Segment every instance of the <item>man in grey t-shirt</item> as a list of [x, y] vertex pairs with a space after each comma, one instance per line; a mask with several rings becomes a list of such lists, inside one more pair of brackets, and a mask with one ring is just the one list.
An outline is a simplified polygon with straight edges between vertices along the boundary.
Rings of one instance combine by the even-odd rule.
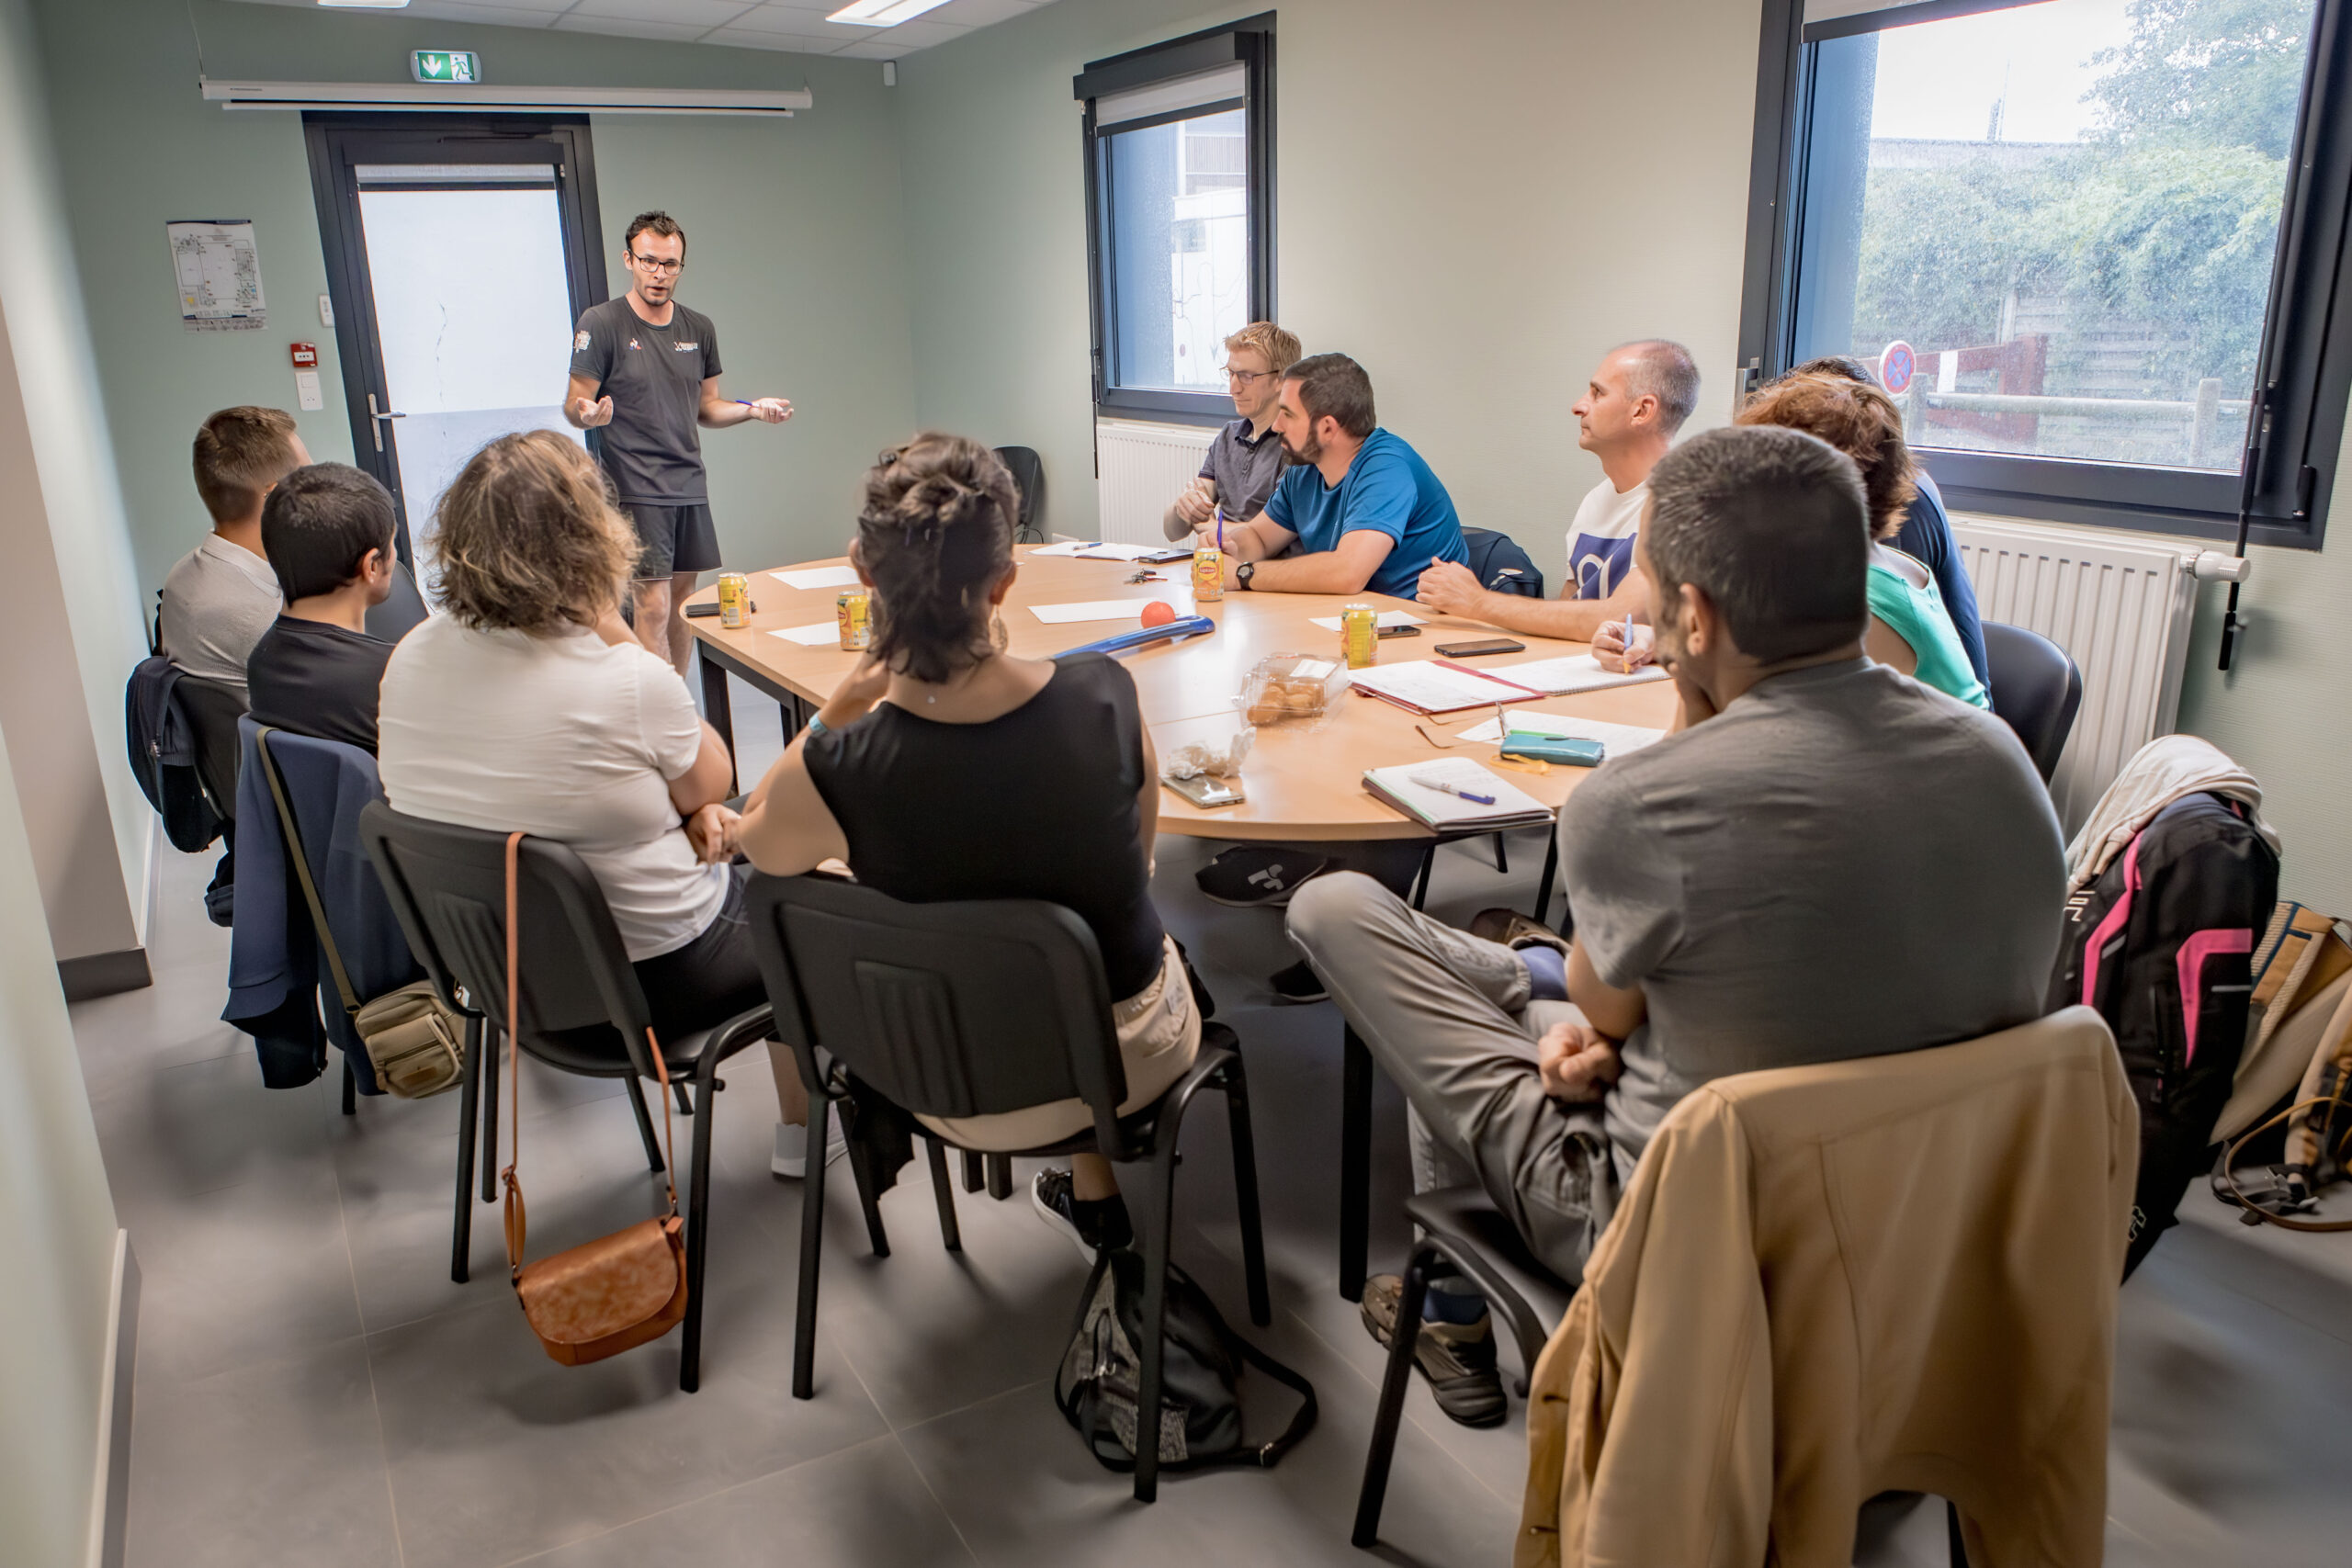
[[576, 326], [564, 415], [576, 429], [602, 431], [596, 444], [617, 502], [635, 525], [640, 543], [632, 607], [636, 634], [647, 648], [685, 673], [693, 645], [684, 616], [684, 600], [694, 592], [699, 573], [721, 565], [696, 427], [723, 429], [754, 420], [775, 425], [792, 417], [791, 402], [775, 397], [743, 401], [720, 396], [717, 332], [709, 318], [675, 301], [673, 291], [686, 255], [683, 229], [664, 212], [639, 213], [626, 231], [624, 262], [634, 282], [624, 297], [589, 308]]
[[1283, 374], [1300, 359], [1303, 349], [1297, 337], [1270, 321], [1250, 323], [1224, 339], [1227, 387], [1238, 417], [1221, 429], [1205, 454], [1198, 475], [1166, 510], [1162, 528], [1170, 541], [1184, 541], [1213, 524], [1219, 507], [1228, 526], [1261, 513], [1285, 465], [1282, 443], [1272, 425]]
[[[1412, 1108], [1416, 1189], [1478, 1182], [1550, 1268], [1575, 1280], [1652, 1134], [1682, 1095], [1721, 1075], [1907, 1051], [1972, 1039], [2040, 1016], [2065, 890], [2063, 843], [2048, 795], [2020, 745], [2002, 722], [1863, 657], [1868, 513], [1850, 461], [1810, 435], [1780, 428], [1710, 431], [1660, 460], [1636, 555], [1653, 602], [1658, 649], [1681, 698], [1674, 734], [1595, 771], [1560, 811], [1561, 863], [1577, 927], [1570, 947], [1510, 949], [1437, 925], [1366, 879], [1340, 874], [1307, 883], [1291, 901], [1288, 928], [1366, 1045], [1404, 1089]], [[1455, 1336], [1462, 1377], [1480, 1371]]]

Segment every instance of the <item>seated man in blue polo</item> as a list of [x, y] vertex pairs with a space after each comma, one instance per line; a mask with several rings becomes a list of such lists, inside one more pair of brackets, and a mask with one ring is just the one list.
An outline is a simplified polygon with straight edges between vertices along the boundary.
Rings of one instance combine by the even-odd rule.
[[[1419, 577], [1434, 562], [1467, 563], [1467, 548], [1449, 494], [1427, 464], [1401, 439], [1376, 425], [1372, 385], [1363, 367], [1344, 355], [1328, 354], [1306, 357], [1288, 369], [1282, 383], [1273, 425], [1291, 463], [1258, 519], [1225, 530], [1225, 581], [1228, 589], [1337, 594], [1369, 592], [1415, 599]], [[1277, 559], [1296, 540], [1299, 553]]]

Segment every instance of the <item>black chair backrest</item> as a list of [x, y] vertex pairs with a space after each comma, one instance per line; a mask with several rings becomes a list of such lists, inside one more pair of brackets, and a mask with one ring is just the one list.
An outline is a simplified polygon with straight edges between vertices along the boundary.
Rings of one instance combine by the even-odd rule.
[[1985, 620], [1982, 624], [1994, 710], [2016, 732], [2046, 784], [2053, 775], [2080, 705], [2083, 685], [2081, 672], [2063, 649], [2030, 629]]
[[[521, 911], [519, 1045], [534, 1055], [572, 1070], [612, 1071], [627, 1062], [647, 1077], [656, 1074], [644, 1040], [650, 1011], [594, 875], [567, 845], [527, 836], [520, 846], [518, 892]], [[446, 1005], [460, 1006], [456, 988], [464, 987], [465, 1006], [503, 1029], [506, 1018], [504, 834], [407, 817], [379, 799], [364, 807], [359, 833], [410, 945]]]
[[1042, 540], [1036, 523], [1041, 508], [1045, 479], [1041, 456], [1035, 449], [1024, 446], [1006, 446], [995, 448], [996, 455], [1005, 464], [1014, 481], [1019, 497], [1019, 510], [1015, 524], [1015, 540], [1034, 533]]
[[1076, 1097], [1089, 1104], [1104, 1150], [1119, 1148], [1115, 1110], [1127, 1092], [1099, 951], [1090, 928], [1065, 907], [1030, 899], [910, 904], [832, 877], [754, 877], [747, 899], [754, 942], [781, 1041], [824, 1050], [862, 1080], [910, 1112], [958, 1118], [1009, 1112]]
[[427, 617], [428, 613], [413, 577], [405, 562], [394, 562], [391, 591], [384, 602], [367, 609], [364, 626], [368, 635], [383, 641], [396, 643]]
[[1468, 567], [1482, 586], [1489, 590], [1541, 598], [1544, 593], [1544, 577], [1525, 550], [1507, 535], [1486, 529], [1465, 527], [1462, 530], [1468, 554]]
[[200, 780], [222, 816], [233, 821], [241, 760], [238, 721], [247, 711], [246, 698], [234, 688], [219, 682], [183, 674], [174, 690], [197, 742], [197, 766]]

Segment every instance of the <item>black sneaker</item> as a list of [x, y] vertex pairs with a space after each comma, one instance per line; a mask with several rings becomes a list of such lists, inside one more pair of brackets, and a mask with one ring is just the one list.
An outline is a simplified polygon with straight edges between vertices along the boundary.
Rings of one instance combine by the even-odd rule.
[[1278, 1004], [1310, 1004], [1329, 999], [1329, 992], [1324, 983], [1308, 964], [1303, 960], [1269, 977], [1269, 982]]
[[[1482, 1313], [1476, 1324], [1465, 1325], [1426, 1321], [1420, 1325], [1415, 1348], [1415, 1364], [1428, 1381], [1440, 1409], [1457, 1424], [1478, 1428], [1496, 1427], [1505, 1420], [1509, 1407], [1498, 1368], [1491, 1314]], [[1401, 1294], [1401, 1279], [1396, 1275], [1378, 1275], [1367, 1280], [1360, 1305], [1365, 1327], [1384, 1348], [1391, 1344]]]
[[1293, 849], [1242, 847], [1225, 851], [1196, 873], [1196, 882], [1205, 897], [1217, 903], [1236, 908], [1283, 907], [1302, 883], [1330, 868], [1330, 860]]
[[1130, 1246], [1133, 1240], [1132, 1226], [1122, 1198], [1116, 1196], [1100, 1201], [1081, 1201], [1075, 1200], [1071, 1174], [1065, 1169], [1041, 1170], [1031, 1184], [1033, 1207], [1043, 1221], [1069, 1239], [1091, 1267], [1101, 1250]]

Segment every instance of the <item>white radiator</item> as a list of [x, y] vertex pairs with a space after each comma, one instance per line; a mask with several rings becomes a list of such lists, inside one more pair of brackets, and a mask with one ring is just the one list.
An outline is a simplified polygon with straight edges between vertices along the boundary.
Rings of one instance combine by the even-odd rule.
[[1095, 425], [1101, 536], [1105, 540], [1139, 544], [1163, 543], [1161, 518], [1180, 491], [1199, 473], [1205, 452], [1217, 433], [1214, 428], [1101, 419]]
[[2064, 829], [2071, 836], [2128, 760], [2148, 740], [2174, 730], [2199, 581], [2230, 576], [2242, 563], [2188, 542], [1958, 513], [1951, 525], [1978, 598], [1981, 618], [2030, 628], [2060, 645], [2082, 670], [2083, 701], [2051, 786]]

